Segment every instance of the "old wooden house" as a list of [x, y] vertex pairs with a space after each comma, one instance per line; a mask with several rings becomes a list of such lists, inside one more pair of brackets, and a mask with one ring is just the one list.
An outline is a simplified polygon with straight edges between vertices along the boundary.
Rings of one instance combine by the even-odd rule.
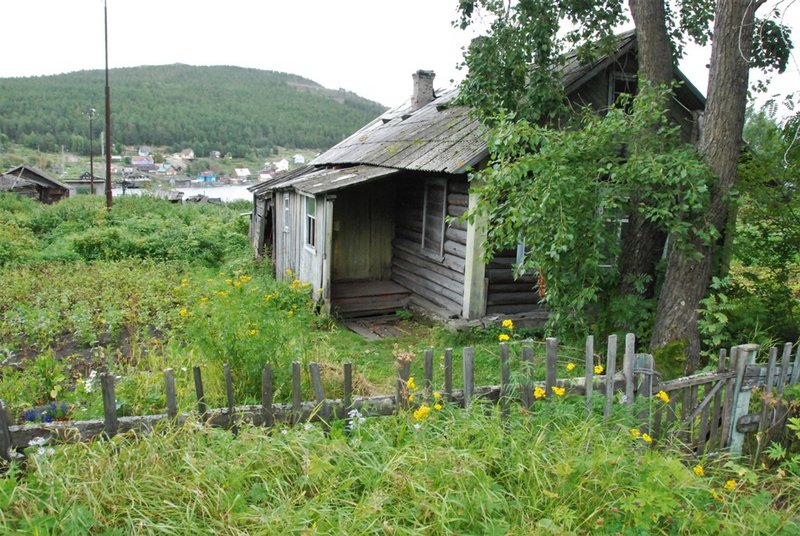
[[51, 204], [69, 196], [69, 187], [42, 171], [28, 165], [21, 165], [0, 174], [0, 192], [12, 192], [27, 196], [47, 204]]
[[[515, 250], [501, 253], [487, 264], [481, 256], [486, 222], [468, 223], [457, 219], [480, 201], [469, 189], [467, 170], [483, 165], [488, 155], [483, 126], [464, 107], [452, 104], [458, 90], [434, 93], [432, 71], [419, 71], [413, 75], [412, 101], [386, 112], [302, 168], [250, 188], [255, 198], [250, 236], [257, 254], [271, 256], [277, 277], [297, 278], [312, 285], [323, 305], [345, 317], [390, 312], [409, 303], [446, 317], [477, 318], [492, 314], [524, 313], [541, 316], [542, 310], [532, 276], [514, 277]], [[635, 34], [621, 35], [616, 52], [585, 65], [571, 60], [563, 70], [563, 80], [570, 101], [604, 110], [622, 93], [635, 93], [637, 67]], [[675, 77], [683, 83], [676, 95], [682, 105], [683, 115], [674, 119], [680, 123], [687, 138], [695, 135], [704, 105], [703, 97], [676, 69]]]

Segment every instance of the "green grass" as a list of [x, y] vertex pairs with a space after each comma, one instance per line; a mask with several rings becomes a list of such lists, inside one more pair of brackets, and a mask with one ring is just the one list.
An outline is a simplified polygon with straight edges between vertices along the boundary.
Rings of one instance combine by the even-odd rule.
[[125, 436], [83, 444], [58, 446], [52, 456], [31, 447], [23, 464], [16, 461], [5, 478], [0, 477], [0, 533], [141, 534], [657, 534], [798, 534], [797, 495], [800, 481], [795, 473], [778, 480], [766, 473], [747, 470], [727, 460], [703, 460], [704, 476], [695, 475], [691, 467], [699, 462], [687, 459], [676, 449], [656, 450], [629, 434], [629, 417], [607, 423], [596, 417], [585, 419], [579, 398], [543, 405], [534, 414], [514, 414], [504, 427], [495, 412], [477, 404], [471, 412], [446, 408], [417, 423], [411, 415], [370, 419], [348, 438], [338, 424], [327, 438], [317, 426], [265, 430], [244, 426], [238, 435], [189, 423], [174, 431], [164, 426], [148, 437]]

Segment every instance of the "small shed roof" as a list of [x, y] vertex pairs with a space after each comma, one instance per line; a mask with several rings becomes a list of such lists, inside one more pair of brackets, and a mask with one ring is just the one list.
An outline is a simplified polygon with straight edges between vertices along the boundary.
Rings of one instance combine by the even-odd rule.
[[62, 182], [56, 179], [44, 172], [34, 167], [26, 165], [21, 165], [8, 170], [3, 174], [7, 177], [12, 177], [17, 180], [23, 180], [37, 185], [44, 188], [59, 188], [67, 190], [68, 186]]
[[323, 193], [334, 192], [347, 187], [384, 177], [399, 172], [397, 169], [366, 165], [353, 166], [334, 168], [317, 168], [308, 166], [295, 173], [284, 175], [280, 177], [252, 187], [249, 190], [257, 195], [266, 191], [286, 189], [291, 188], [301, 192], [315, 195]]

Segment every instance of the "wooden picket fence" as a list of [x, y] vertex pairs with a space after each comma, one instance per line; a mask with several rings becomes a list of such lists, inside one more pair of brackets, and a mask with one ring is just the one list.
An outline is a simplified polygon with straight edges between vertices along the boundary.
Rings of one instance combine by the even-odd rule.
[[[640, 429], [661, 442], [678, 442], [696, 453], [724, 450], [734, 454], [742, 454], [746, 433], [759, 432], [754, 454], [758, 458], [768, 438], [776, 436], [786, 422], [788, 405], [784, 399], [786, 389], [797, 385], [800, 374], [800, 343], [792, 361], [792, 343], [785, 343], [778, 363], [779, 348], [770, 348], [767, 364], [754, 363], [760, 346], [747, 344], [720, 351], [717, 370], [660, 382], [650, 354], [635, 354], [635, 336], [629, 333], [625, 338], [621, 371], [617, 372], [618, 348], [617, 335], [608, 336], [605, 360], [598, 359], [592, 335], [586, 338], [584, 378], [557, 379], [558, 339], [548, 338], [545, 342], [545, 379], [534, 379], [534, 350], [530, 344], [523, 343], [519, 355], [522, 378], [511, 384], [510, 346], [504, 342], [499, 345], [499, 385], [474, 386], [474, 348], [464, 348], [462, 358], [463, 384], [460, 390], [453, 387], [453, 349], [444, 349], [441, 400], [467, 409], [476, 398], [499, 404], [501, 418], [509, 418], [512, 402], [531, 412], [537, 404], [557, 396], [553, 388], [563, 388], [568, 395], [585, 396], [586, 413], [592, 413], [594, 393], [603, 395], [603, 416], [609, 419], [615, 404], [631, 405], [639, 399], [637, 418], [641, 421]], [[0, 457], [10, 459], [14, 450], [23, 449], [39, 438], [70, 442], [88, 440], [100, 435], [110, 436], [133, 430], [146, 433], [159, 422], [198, 419], [208, 425], [236, 429], [241, 422], [270, 427], [278, 422], [293, 424], [318, 420], [326, 429], [334, 419], [349, 419], [355, 412], [364, 417], [390, 415], [409, 409], [417, 402], [432, 404], [434, 389], [434, 354], [431, 348], [424, 353], [421, 400], [412, 403], [409, 398], [410, 361], [398, 361], [396, 392], [391, 396], [353, 397], [353, 367], [351, 363], [343, 364], [343, 399], [330, 399], [325, 396], [319, 365], [311, 362], [308, 372], [314, 397], [313, 401], [302, 401], [302, 364], [292, 363], [292, 401], [287, 404], [274, 404], [273, 368], [269, 363], [263, 367], [260, 405], [235, 406], [230, 367], [224, 366], [227, 407], [212, 409], [207, 407], [200, 367], [193, 367], [197, 414], [179, 414], [173, 369], [164, 370], [166, 413], [157, 415], [117, 417], [114, 375], [100, 375], [105, 418], [100, 420], [22, 424], [12, 424], [4, 404], [0, 400]], [[753, 392], [763, 391], [759, 412], [750, 414]], [[594, 375], [595, 365], [604, 366], [604, 374]]]

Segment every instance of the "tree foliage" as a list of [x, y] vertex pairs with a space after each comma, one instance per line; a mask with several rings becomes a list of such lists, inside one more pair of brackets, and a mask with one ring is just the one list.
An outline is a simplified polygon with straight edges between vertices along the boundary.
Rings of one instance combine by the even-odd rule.
[[[523, 120], [516, 121], [501, 116], [490, 137], [491, 159], [486, 168], [473, 177], [475, 188], [483, 201], [472, 216], [485, 213], [489, 221], [487, 255], [514, 247], [521, 241], [525, 244], [523, 260], [517, 267], [518, 272], [538, 272], [545, 282], [544, 292], [554, 325], [578, 327], [586, 320], [603, 293], [615, 287], [620, 280], [615, 261], [620, 247], [620, 218], [634, 209], [679, 239], [688, 231], [685, 221], [689, 214], [702, 214], [707, 205], [709, 173], [695, 149], [680, 140], [679, 129], [666, 122], [664, 103], [667, 93], [647, 89], [630, 103], [622, 102], [603, 116], [587, 108], [568, 128], [553, 129]], [[634, 207], [630, 204], [634, 195], [640, 202]]]
[[[349, 92], [328, 90], [312, 81], [290, 74], [233, 67], [196, 67], [184, 65], [112, 69], [110, 73], [112, 97], [112, 138], [117, 144], [166, 146], [176, 151], [190, 146], [199, 155], [214, 149], [240, 158], [254, 149], [271, 149], [277, 146], [320, 149], [333, 145], [383, 111], [383, 107]], [[0, 132], [11, 141], [44, 151], [56, 152], [63, 146], [70, 151], [85, 154], [89, 151], [89, 124], [84, 112], [89, 106], [103, 111], [103, 71], [82, 71], [67, 74], [41, 77], [0, 79]], [[98, 113], [94, 120], [95, 151], [99, 152], [99, 134], [104, 127], [103, 113]]]

